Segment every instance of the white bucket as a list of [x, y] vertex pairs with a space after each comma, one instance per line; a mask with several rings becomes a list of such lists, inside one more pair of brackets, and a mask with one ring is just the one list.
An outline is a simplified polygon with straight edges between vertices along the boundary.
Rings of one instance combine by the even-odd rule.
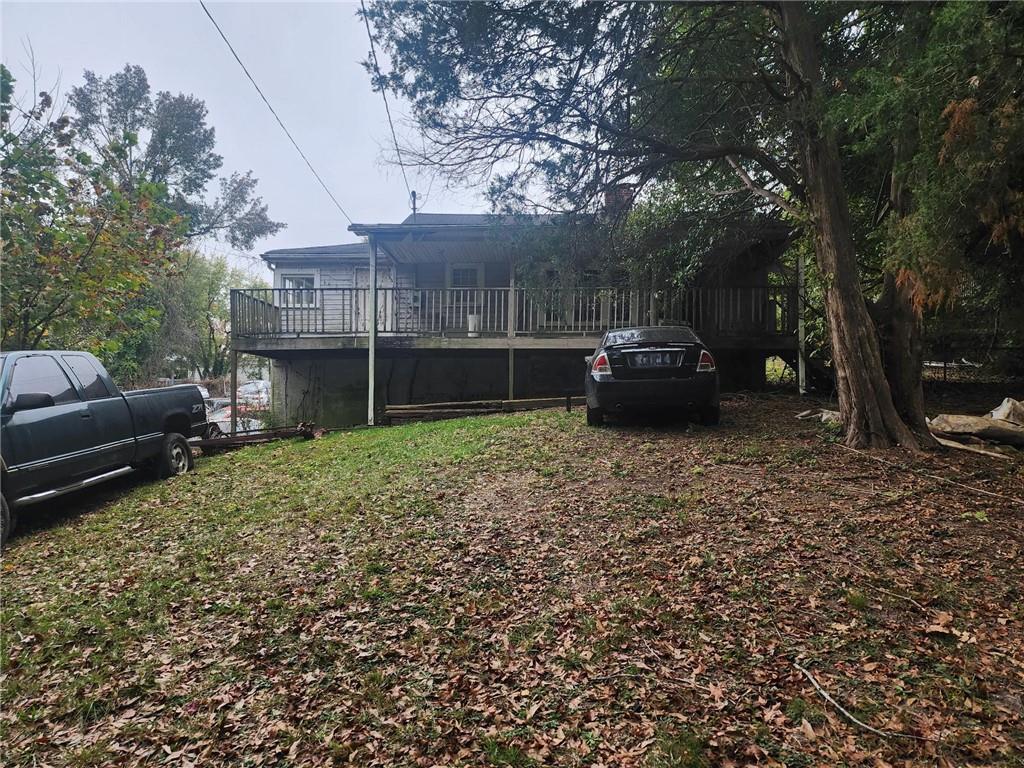
[[479, 337], [479, 333], [481, 328], [481, 315], [477, 314], [467, 314], [468, 328], [468, 337], [473, 338]]

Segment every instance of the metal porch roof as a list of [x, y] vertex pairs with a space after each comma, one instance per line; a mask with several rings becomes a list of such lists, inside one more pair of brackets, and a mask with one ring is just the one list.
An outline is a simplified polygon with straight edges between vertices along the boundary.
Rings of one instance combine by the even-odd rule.
[[374, 238], [384, 252], [398, 262], [408, 264], [450, 262], [508, 261], [523, 246], [517, 241], [522, 233], [557, 224], [563, 218], [555, 215], [430, 214], [418, 213], [397, 224], [382, 223], [374, 224], [353, 223], [349, 228], [354, 234]]
[[271, 263], [278, 262], [325, 260], [360, 260], [369, 258], [369, 248], [366, 242], [353, 243], [319, 246], [277, 249], [264, 252], [261, 256], [263, 260]]

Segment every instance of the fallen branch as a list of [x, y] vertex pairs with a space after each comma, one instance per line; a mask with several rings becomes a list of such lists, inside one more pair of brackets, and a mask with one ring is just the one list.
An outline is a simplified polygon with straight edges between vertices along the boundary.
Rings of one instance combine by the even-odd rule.
[[906, 601], [912, 604], [922, 611], [926, 610], [923, 605], [911, 597], [886, 590], [886, 589], [869, 584], [864, 584], [868, 589], [873, 590], [886, 595]]
[[801, 672], [811, 683], [822, 698], [833, 706], [853, 723], [868, 731], [884, 738], [901, 738], [922, 741], [937, 742], [938, 738], [930, 738], [909, 734], [885, 731], [873, 727], [860, 720], [841, 705], [826, 691], [809, 671], [796, 662], [792, 665]]
[[933, 435], [938, 443], [946, 447], [970, 452], [980, 454], [1005, 460], [1009, 460], [1009, 457], [1003, 454], [976, 446], [961, 443], [941, 437], [933, 431]]
[[[928, 610], [920, 602], [909, 596], [891, 591], [874, 585], [869, 582], [865, 582], [861, 585], [873, 591], [909, 602], [922, 611]], [[856, 570], [869, 579], [875, 575], [870, 572], [855, 563], [849, 563], [850, 567]]]
[[837, 442], [838, 446], [844, 449], [861, 455], [876, 461], [904, 471], [910, 471], [923, 476], [992, 497], [1002, 499], [1024, 507], [1024, 499], [1005, 495], [961, 483], [951, 479], [931, 474], [911, 467], [903, 466], [855, 448]]

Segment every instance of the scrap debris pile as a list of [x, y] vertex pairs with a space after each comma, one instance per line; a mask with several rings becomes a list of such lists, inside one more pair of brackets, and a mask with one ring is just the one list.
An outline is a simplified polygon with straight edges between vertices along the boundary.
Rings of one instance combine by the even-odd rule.
[[[956, 414], [941, 414], [928, 421], [931, 432], [941, 445], [1001, 458], [1021, 456], [1024, 451], [1024, 404], [1012, 398], [1006, 398], [999, 406], [983, 416], [976, 416]], [[839, 421], [839, 411], [815, 408], [797, 414], [797, 419], [818, 419], [826, 423]]]
[[297, 425], [273, 429], [244, 431], [233, 434], [224, 433], [217, 430], [216, 436], [190, 441], [191, 446], [203, 449], [204, 454], [211, 454], [224, 450], [285, 439], [300, 438], [305, 440], [318, 439], [328, 432], [311, 422], [301, 422]]
[[954, 415], [942, 414], [929, 421], [929, 427], [940, 443], [949, 447], [977, 447], [985, 452], [997, 455], [1020, 456], [1024, 448], [1024, 404], [1012, 398], [1006, 398], [999, 406], [984, 416]]

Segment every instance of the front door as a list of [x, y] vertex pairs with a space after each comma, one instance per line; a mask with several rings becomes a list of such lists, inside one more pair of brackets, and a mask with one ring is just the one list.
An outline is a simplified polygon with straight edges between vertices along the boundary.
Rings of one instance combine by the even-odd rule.
[[483, 284], [483, 264], [478, 264], [451, 265], [449, 275], [449, 299], [447, 312], [448, 318], [447, 327], [454, 330], [478, 332], [480, 328], [479, 324], [481, 319], [483, 292], [480, 288]]
[[[357, 289], [364, 289], [357, 292], [355, 312], [356, 333], [367, 333], [369, 329], [369, 293], [371, 273], [370, 267], [357, 267], [355, 271], [355, 285]], [[378, 331], [393, 331], [393, 321], [388, 322], [395, 317], [395, 299], [393, 290], [380, 290], [378, 294], [377, 323]], [[377, 270], [377, 277], [378, 289], [393, 289], [395, 285], [394, 274], [391, 267], [378, 265]]]

